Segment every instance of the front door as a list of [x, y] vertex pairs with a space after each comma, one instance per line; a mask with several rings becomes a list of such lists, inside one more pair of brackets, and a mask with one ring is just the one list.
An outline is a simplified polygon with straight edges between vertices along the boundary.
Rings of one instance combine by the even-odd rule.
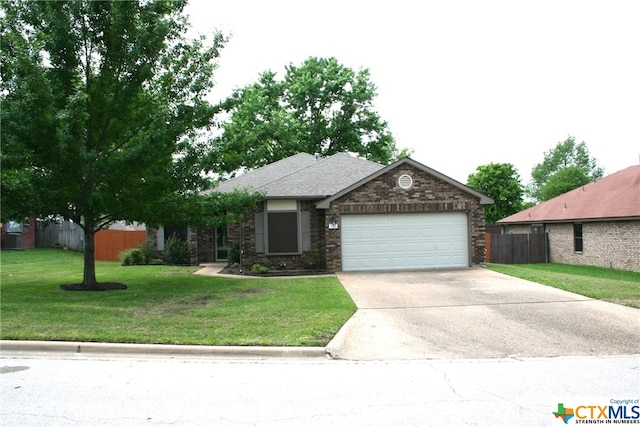
[[227, 231], [226, 227], [217, 227], [216, 230], [216, 261], [227, 261], [228, 259]]

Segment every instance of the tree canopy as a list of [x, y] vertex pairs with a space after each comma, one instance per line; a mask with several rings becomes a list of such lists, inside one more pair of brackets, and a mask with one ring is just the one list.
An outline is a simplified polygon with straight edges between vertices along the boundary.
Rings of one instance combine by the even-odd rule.
[[407, 150], [398, 151], [387, 125], [372, 107], [377, 88], [371, 83], [369, 70], [354, 71], [342, 65], [334, 58], [320, 58], [310, 57], [301, 66], [288, 65], [283, 80], [277, 80], [275, 72], [267, 71], [261, 74], [258, 81], [234, 92], [230, 97], [221, 103], [221, 109], [228, 113], [228, 119], [221, 123], [222, 135], [214, 141], [215, 151], [213, 158], [220, 170], [231, 173], [239, 169], [253, 169], [300, 152], [315, 153], [325, 156], [341, 152], [351, 152], [367, 159], [385, 164], [408, 154]]
[[569, 136], [565, 141], [557, 143], [555, 147], [549, 151], [544, 153], [544, 160], [533, 168], [531, 175], [532, 180], [527, 193], [534, 199], [541, 202], [550, 199], [600, 178], [604, 175], [604, 170], [598, 166], [595, 158], [591, 157], [585, 142], [575, 143], [575, 137]]
[[205, 163], [207, 147], [200, 132], [211, 127], [216, 108], [203, 99], [211, 88], [215, 61], [226, 40], [221, 33], [214, 33], [210, 42], [203, 37], [193, 40], [186, 39], [187, 22], [183, 12], [187, 0], [163, 1], [76, 1], [30, 2], [10, 0], [2, 3], [1, 55], [2, 67], [1, 97], [2, 105], [2, 214], [4, 219], [20, 219], [30, 215], [63, 217], [82, 225], [85, 235], [85, 271], [83, 284], [90, 287], [96, 284], [93, 239], [94, 233], [117, 220], [138, 221], [154, 224], [166, 221], [182, 221], [193, 225], [218, 223], [255, 202], [255, 197], [245, 194], [203, 196], [202, 191], [210, 187]]
[[490, 163], [490, 164], [478, 166], [475, 173], [469, 174], [466, 185], [490, 197], [494, 200], [494, 204], [486, 206], [485, 218], [487, 223], [494, 223], [501, 219], [518, 212], [523, 209], [523, 198], [524, 190], [520, 180], [520, 177], [515, 167], [509, 163]]

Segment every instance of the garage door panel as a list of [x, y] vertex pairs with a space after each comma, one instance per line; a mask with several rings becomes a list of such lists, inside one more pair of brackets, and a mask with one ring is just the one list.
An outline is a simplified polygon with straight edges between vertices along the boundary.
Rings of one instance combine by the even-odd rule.
[[441, 213], [417, 214], [357, 215], [342, 215], [342, 246], [343, 270], [374, 270], [461, 267], [468, 266], [468, 235], [467, 216], [463, 213]]

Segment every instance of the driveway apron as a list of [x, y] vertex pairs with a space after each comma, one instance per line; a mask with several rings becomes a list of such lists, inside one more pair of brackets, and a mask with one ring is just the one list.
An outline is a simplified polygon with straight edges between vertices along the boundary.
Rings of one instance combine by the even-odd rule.
[[328, 345], [327, 349], [333, 358], [355, 360], [381, 360], [445, 358], [481, 358], [621, 355], [640, 354], [640, 310], [597, 300], [480, 268], [470, 268], [455, 270], [404, 272], [340, 272], [338, 277], [357, 305], [358, 310]]

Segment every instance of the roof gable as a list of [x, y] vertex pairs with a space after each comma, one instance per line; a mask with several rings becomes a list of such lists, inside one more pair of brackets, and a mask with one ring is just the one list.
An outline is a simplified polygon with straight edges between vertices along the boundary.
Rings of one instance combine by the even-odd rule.
[[635, 165], [627, 168], [605, 177], [597, 181], [575, 189], [552, 199], [498, 221], [502, 224], [515, 223], [536, 223], [604, 219], [617, 219], [640, 218], [640, 165]]
[[480, 199], [480, 204], [492, 204], [493, 200], [485, 195], [476, 191], [457, 181], [410, 158], [406, 157], [401, 159], [386, 167], [382, 168], [347, 187], [339, 192], [324, 200], [316, 204], [317, 209], [328, 209], [331, 202], [378, 177], [399, 166], [406, 163], [435, 177], [455, 187]]

